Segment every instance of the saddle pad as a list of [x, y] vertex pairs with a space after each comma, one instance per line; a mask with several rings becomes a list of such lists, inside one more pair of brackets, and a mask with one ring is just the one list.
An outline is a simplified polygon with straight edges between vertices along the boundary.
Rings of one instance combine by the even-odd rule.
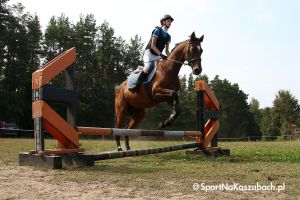
[[[137, 77], [138, 79], [139, 72], [135, 72], [137, 73], [132, 73], [128, 76], [128, 80], [127, 83], [128, 87], [132, 87], [136, 85]], [[153, 69], [147, 77], [146, 80], [143, 81], [143, 85], [144, 84], [151, 82], [151, 81], [153, 78], [155, 74], [157, 68], [157, 64], [156, 61]]]

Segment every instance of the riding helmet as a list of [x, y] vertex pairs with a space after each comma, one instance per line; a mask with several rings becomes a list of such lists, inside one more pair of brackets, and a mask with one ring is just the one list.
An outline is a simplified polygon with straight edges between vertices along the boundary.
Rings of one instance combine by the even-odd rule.
[[164, 20], [166, 20], [170, 19], [173, 23], [174, 19], [169, 15], [167, 14], [163, 16], [160, 20], [161, 24]]

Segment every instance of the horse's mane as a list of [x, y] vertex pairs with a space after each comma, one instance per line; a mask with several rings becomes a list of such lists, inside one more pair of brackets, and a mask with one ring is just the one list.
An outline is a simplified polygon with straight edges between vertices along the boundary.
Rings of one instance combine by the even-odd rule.
[[173, 50], [181, 43], [176, 43], [174, 47], [172, 48], [171, 52], [173, 52]]
[[187, 41], [188, 40], [181, 42], [174, 44], [176, 45], [172, 48], [171, 52], [173, 52], [173, 50], [174, 50], [181, 44]]

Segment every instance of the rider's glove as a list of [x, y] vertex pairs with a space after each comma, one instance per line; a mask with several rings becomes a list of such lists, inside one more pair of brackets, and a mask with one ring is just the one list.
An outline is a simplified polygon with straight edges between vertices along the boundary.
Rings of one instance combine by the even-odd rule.
[[160, 56], [161, 58], [165, 60], [166, 58], [167, 60], [167, 56], [161, 53]]

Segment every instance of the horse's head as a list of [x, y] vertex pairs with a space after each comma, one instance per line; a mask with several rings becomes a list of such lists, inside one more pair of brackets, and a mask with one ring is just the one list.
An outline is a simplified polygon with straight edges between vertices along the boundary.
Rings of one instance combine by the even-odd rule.
[[194, 75], [198, 75], [202, 72], [201, 57], [203, 50], [201, 47], [201, 42], [203, 41], [204, 37], [204, 35], [203, 35], [199, 38], [196, 37], [194, 32], [193, 32], [190, 37], [190, 38], [187, 43], [187, 45], [184, 52], [184, 58], [187, 62], [188, 60], [188, 65], [190, 65], [192, 69]]

